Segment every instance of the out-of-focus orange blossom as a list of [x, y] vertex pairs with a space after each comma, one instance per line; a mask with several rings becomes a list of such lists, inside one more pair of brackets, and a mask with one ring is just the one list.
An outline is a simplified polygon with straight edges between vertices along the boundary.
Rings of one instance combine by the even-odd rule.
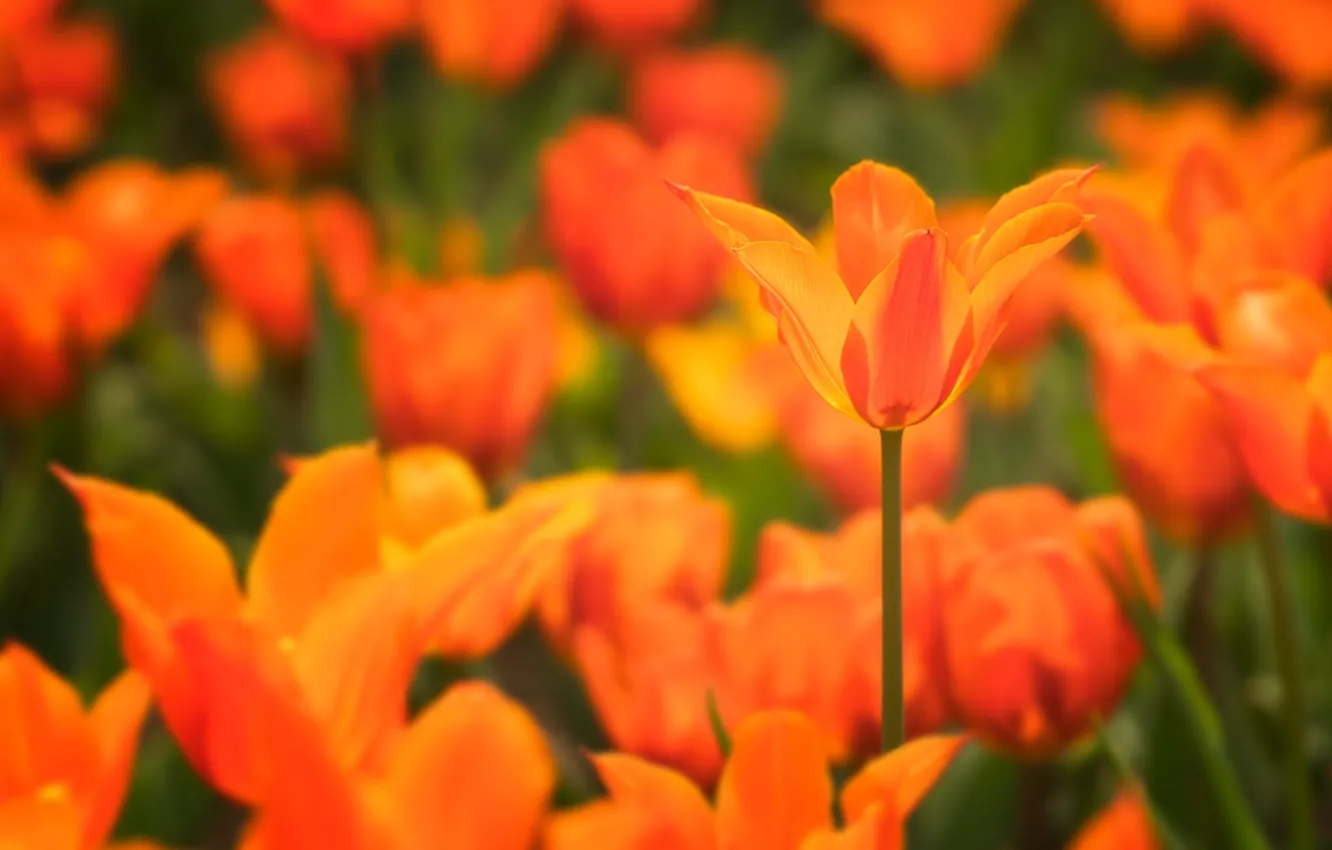
[[334, 51], [350, 54], [362, 54], [382, 48], [386, 42], [407, 32], [413, 23], [416, 4], [411, 0], [293, 0], [266, 0], [268, 6], [279, 21], [301, 36]]
[[338, 57], [324, 53], [285, 31], [263, 27], [207, 59], [206, 78], [214, 110], [242, 159], [260, 176], [284, 184], [300, 174], [338, 163], [347, 144], [347, 113], [350, 84], [348, 72]]
[[554, 40], [565, 0], [502, 0], [498, 2], [477, 2], [473, 0], [421, 0], [419, 12], [422, 34], [435, 66], [440, 75], [502, 87], [512, 86], [527, 77], [545, 56]]
[[707, 13], [709, 3], [705, 0], [637, 0], [631, 3], [620, 0], [565, 0], [573, 17], [595, 40], [610, 48], [627, 52], [639, 49], [677, 34], [695, 20]]
[[1069, 846], [1070, 850], [1159, 850], [1161, 846], [1141, 789], [1127, 789], [1121, 791], [1109, 804], [1082, 827]]
[[545, 147], [541, 155], [542, 206], [547, 237], [572, 287], [591, 316], [634, 338], [657, 327], [695, 318], [711, 307], [718, 294], [727, 259], [668, 190], [663, 179], [690, 181], [719, 192], [747, 198], [751, 191], [745, 167], [735, 152], [702, 135], [677, 135], [653, 149], [628, 126], [609, 119], [582, 119]]

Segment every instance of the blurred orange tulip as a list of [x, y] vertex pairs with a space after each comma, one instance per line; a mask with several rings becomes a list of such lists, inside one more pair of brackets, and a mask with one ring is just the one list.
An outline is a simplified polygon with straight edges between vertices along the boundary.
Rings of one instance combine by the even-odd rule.
[[11, 66], [0, 74], [0, 127], [0, 136], [8, 136], [7, 144], [16, 153], [63, 159], [86, 151], [95, 140], [98, 126], [116, 88], [118, 56], [114, 32], [103, 20], [90, 18], [29, 29], [8, 44], [3, 43], [4, 22], [0, 20], [0, 61]]
[[1320, 0], [1278, 0], [1258, 7], [1243, 0], [1212, 0], [1213, 14], [1227, 25], [1237, 38], [1280, 76], [1295, 87], [1308, 89], [1325, 88], [1332, 82], [1332, 54], [1328, 50], [1327, 33], [1332, 30], [1332, 8]]
[[267, 4], [275, 16], [285, 25], [306, 39], [338, 52], [353, 54], [366, 53], [382, 47], [385, 42], [409, 31], [414, 19], [415, 3], [411, 0], [310, 0], [267, 0]]
[[1332, 306], [1326, 295], [1305, 278], [1292, 274], [1279, 272], [1251, 276], [1213, 302], [1210, 320], [1220, 349], [1237, 360], [1271, 366], [1302, 379], [1308, 377], [1318, 357], [1332, 352]]
[[623, 0], [566, 0], [570, 10], [580, 24], [600, 43], [615, 49], [637, 49], [656, 41], [663, 41], [678, 33], [700, 17], [706, 6], [705, 0], [638, 0], [630, 3]]
[[701, 791], [681, 775], [628, 754], [610, 753], [592, 756], [609, 798], [552, 817], [543, 844], [550, 850], [570, 850], [595, 844], [615, 850], [653, 846], [685, 850], [728, 848], [735, 850], [849, 850], [862, 847], [901, 848], [905, 821], [949, 765], [966, 739], [956, 736], [936, 736], [915, 740], [870, 762], [842, 788], [837, 800], [845, 827], [841, 832], [833, 827], [834, 787], [828, 772], [827, 754], [817, 728], [804, 716], [787, 710], [754, 715], [734, 730], [734, 748], [720, 779], [714, 811]]
[[219, 629], [246, 675], [291, 679], [287, 688], [324, 731], [324, 742], [346, 770], [369, 770], [383, 765], [406, 722], [406, 691], [417, 662], [429, 645], [471, 658], [492, 651], [524, 616], [543, 575], [560, 555], [560, 540], [582, 528], [584, 510], [570, 498], [528, 498], [450, 528], [398, 563], [382, 561], [381, 466], [371, 447], [349, 447], [300, 463], [278, 497], [246, 571], [244, 593], [237, 583], [235, 568], [221, 542], [175, 507], [157, 497], [90, 478], [62, 475], [83, 506], [98, 577], [120, 619], [125, 656], [150, 682], [165, 719], [193, 765], [221, 791], [244, 802], [258, 801], [278, 755], [258, 738], [256, 708], [243, 703], [239, 684], [192, 660], [182, 632]]
[[380, 435], [393, 447], [436, 443], [459, 451], [490, 481], [519, 466], [553, 389], [556, 375], [556, 322], [553, 283], [542, 271], [522, 271], [494, 281], [468, 277], [443, 286], [406, 285], [379, 292], [367, 301], [362, 316], [364, 335], [363, 360]]
[[996, 52], [1010, 21], [1023, 4], [1022, 0], [858, 0], [821, 0], [817, 5], [818, 13], [826, 22], [863, 43], [882, 67], [906, 85], [917, 88], [929, 88], [962, 82], [984, 67]]
[[641, 604], [664, 600], [698, 611], [717, 598], [726, 575], [731, 547], [731, 518], [728, 504], [704, 494], [691, 473], [626, 474], [612, 480], [598, 493], [593, 523], [566, 548], [566, 559], [551, 577], [538, 608], [541, 623], [556, 643], [565, 647], [580, 629], [594, 629], [618, 640], [622, 623]]
[[778, 118], [783, 94], [783, 78], [777, 65], [763, 55], [743, 48], [721, 45], [689, 51], [667, 51], [649, 55], [637, 63], [629, 80], [629, 110], [652, 143], [663, 144], [676, 133], [693, 133], [708, 136], [749, 158], [761, 153]]
[[512, 86], [528, 76], [548, 52], [555, 38], [563, 7], [563, 0], [504, 0], [484, 3], [473, 0], [422, 0], [419, 11], [422, 34], [436, 69], [442, 76], [484, 83], [499, 87]]
[[[1117, 497], [1089, 502], [1075, 508], [1054, 491], [1040, 486], [990, 491], [973, 499], [953, 522], [953, 551], [944, 578], [944, 638], [954, 707], [966, 727], [997, 746], [1024, 757], [1044, 758], [1090, 733], [1094, 720], [1111, 715], [1125, 690], [1140, 655], [1136, 635], [1119, 608], [1111, 581], [1155, 604], [1159, 598], [1153, 569], [1146, 559], [1143, 528], [1131, 504]], [[1125, 545], [1108, 546], [1110, 534]]]
[[736, 153], [703, 136], [676, 135], [659, 148], [652, 149], [626, 125], [607, 119], [582, 119], [544, 149], [541, 156], [541, 178], [546, 234], [574, 289], [590, 315], [633, 337], [663, 325], [696, 318], [712, 304], [718, 293], [727, 258], [670, 195], [662, 178], [692, 181], [708, 189], [743, 197], [751, 193], [748, 177]]
[[80, 340], [71, 318], [80, 289], [89, 287], [90, 273], [79, 244], [58, 235], [0, 228], [0, 418], [23, 420], [36, 418], [61, 401], [73, 387]]
[[47, 25], [55, 11], [61, 4], [62, 0], [9, 0], [0, 11], [0, 41], [21, 35], [26, 35], [29, 30]]
[[443, 530], [484, 513], [488, 505], [484, 485], [461, 456], [445, 448], [433, 446], [418, 446], [392, 452], [384, 460], [384, 484], [381, 516], [387, 538], [408, 549], [418, 549]]
[[677, 186], [676, 190], [721, 243], [729, 249], [765, 291], [765, 304], [806, 377], [830, 405], [879, 429], [900, 429], [922, 421], [957, 397], [969, 385], [1001, 331], [1013, 291], [1032, 270], [1062, 249], [1081, 229], [1084, 214], [1072, 202], [1088, 172], [1054, 171], [1002, 197], [986, 215], [983, 228], [958, 248], [958, 264], [948, 261], [947, 237], [936, 225], [933, 202], [908, 174], [867, 161], [848, 170], [832, 188], [837, 254], [836, 271], [819, 257], [813, 245], [777, 216], [743, 203]]
[[86, 712], [75, 690], [26, 648], [10, 642], [0, 652], [0, 706], [4, 706], [5, 723], [0, 724], [0, 846], [22, 850], [95, 850], [102, 847], [115, 823], [130, 780], [142, 723], [149, 707], [150, 693], [142, 678], [134, 672], [124, 673], [105, 688]]
[[1209, 10], [1211, 0], [1101, 0], [1102, 6], [1135, 47], [1150, 51], [1165, 51], [1179, 46], [1193, 33]]
[[205, 71], [210, 98], [225, 131], [245, 162], [260, 176], [285, 184], [301, 173], [335, 164], [343, 157], [347, 143], [347, 113], [350, 84], [348, 73], [338, 57], [326, 54], [284, 31], [274, 28], [260, 28], [206, 60]]
[[1140, 789], [1128, 789], [1120, 792], [1114, 800], [1082, 827], [1069, 846], [1069, 850], [1159, 850], [1161, 846]]

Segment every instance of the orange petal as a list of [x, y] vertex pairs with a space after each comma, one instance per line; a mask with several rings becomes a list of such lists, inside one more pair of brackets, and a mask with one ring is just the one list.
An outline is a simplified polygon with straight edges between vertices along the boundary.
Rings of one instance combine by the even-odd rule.
[[890, 811], [882, 804], [876, 803], [845, 829], [841, 831], [823, 830], [811, 834], [801, 846], [801, 850], [902, 850], [905, 841], [904, 824], [900, 816]]
[[373, 445], [336, 448], [317, 458], [302, 461], [276, 499], [246, 575], [251, 612], [280, 635], [296, 636], [319, 602], [339, 581], [378, 568], [380, 467]]
[[660, 823], [647, 812], [608, 801], [598, 801], [574, 810], [557, 813], [549, 819], [543, 831], [541, 846], [544, 850], [582, 850], [594, 846], [608, 850], [695, 850], [689, 845], [667, 844], [663, 839], [656, 843]]
[[873, 804], [880, 804], [904, 817], [908, 816], [929, 792], [968, 739], [959, 735], [932, 735], [913, 739], [895, 750], [877, 758], [864, 767], [842, 790], [841, 803], [844, 815], [850, 821], [858, 820]]
[[1086, 169], [1072, 168], [1059, 169], [1044, 173], [1026, 184], [1012, 189], [999, 198], [986, 214], [982, 228], [977, 236], [973, 251], [977, 257], [987, 248], [988, 244], [1004, 226], [1027, 211], [1043, 205], [1078, 202], [1082, 185], [1096, 172], [1098, 167], [1094, 166]]
[[717, 826], [719, 845], [727, 850], [796, 850], [810, 833], [828, 827], [831, 821], [832, 784], [828, 772], [828, 759], [822, 734], [809, 720], [796, 712], [778, 711], [751, 715], [735, 732], [731, 757], [723, 770], [717, 794]]
[[47, 796], [35, 795], [0, 801], [0, 847], [4, 850], [79, 850], [83, 847], [78, 830], [79, 814], [75, 801], [67, 796]]
[[1313, 408], [1305, 388], [1293, 378], [1277, 370], [1257, 366], [1218, 364], [1204, 367], [1194, 374], [1227, 414], [1242, 458], [1257, 487], [1282, 510], [1305, 519], [1326, 520], [1328, 513], [1309, 474], [1305, 460]]
[[421, 546], [437, 532], [485, 512], [487, 501], [484, 485], [467, 461], [455, 451], [439, 446], [416, 446], [395, 451], [384, 460], [385, 498], [384, 518], [386, 533], [412, 548]]
[[1106, 263], [1147, 317], [1160, 322], [1187, 322], [1192, 314], [1191, 292], [1184, 258], [1170, 233], [1151, 219], [1129, 200], [1107, 192], [1099, 191], [1086, 196], [1080, 206], [1094, 217], [1087, 225], [1088, 232]]
[[805, 376], [820, 394], [834, 407], [849, 413], [853, 410], [842, 380], [839, 365], [841, 349], [847, 333], [855, 306], [846, 288], [834, 271], [811, 251], [793, 247], [785, 242], [752, 242], [734, 251], [737, 259], [756, 280], [779, 309], [779, 331]]
[[540, 728], [522, 708], [485, 683], [469, 682], [454, 686], [419, 716], [400, 740], [389, 765], [386, 779], [408, 846], [452, 848], [459, 850], [527, 850], [535, 839], [556, 779], [552, 761]]
[[669, 846], [701, 850], [716, 846], [716, 831], [713, 814], [707, 801], [694, 783], [679, 773], [628, 754], [608, 753], [592, 757], [593, 761], [611, 799], [625, 806], [651, 812], [660, 818], [660, 828], [670, 835]]
[[87, 727], [78, 695], [70, 685], [51, 670], [32, 652], [19, 644], [9, 643], [0, 654], [0, 800], [32, 794], [47, 785], [70, 787], [78, 794], [92, 790], [98, 781], [96, 742]]
[[944, 386], [953, 345], [967, 317], [967, 297], [959, 278], [947, 273], [946, 238], [940, 229], [915, 231], [904, 239], [900, 255], [874, 280], [856, 305], [852, 327], [841, 354], [841, 364], [849, 393], [863, 420], [878, 428], [897, 428], [918, 422], [934, 410], [949, 388]]
[[1209, 220], [1239, 208], [1243, 202], [1243, 192], [1238, 175], [1215, 147], [1205, 144], [1197, 144], [1184, 153], [1177, 166], [1166, 207], [1166, 219], [1179, 242], [1189, 252], [1196, 251], [1201, 243], [1203, 231]]
[[97, 787], [93, 791], [84, 826], [84, 845], [91, 847], [101, 846], [110, 832], [120, 811], [138, 750], [140, 731], [151, 700], [151, 693], [146, 680], [135, 671], [128, 671], [117, 678], [99, 695], [90, 712], [90, 719], [102, 766]]
[[1100, 812], [1079, 831], [1069, 846], [1069, 850], [1156, 850], [1159, 846], [1155, 829], [1140, 790], [1124, 790], [1119, 793], [1109, 806]]
[[904, 236], [911, 231], [929, 229], [936, 225], [934, 203], [914, 179], [899, 169], [864, 160], [841, 175], [831, 188], [838, 271], [853, 298], [858, 299], [873, 279], [888, 266], [898, 252]]
[[781, 242], [799, 250], [815, 253], [812, 245], [794, 228], [778, 216], [760, 208], [738, 201], [701, 192], [667, 181], [670, 187], [689, 207], [714, 236], [729, 250], [735, 250], [755, 242]]

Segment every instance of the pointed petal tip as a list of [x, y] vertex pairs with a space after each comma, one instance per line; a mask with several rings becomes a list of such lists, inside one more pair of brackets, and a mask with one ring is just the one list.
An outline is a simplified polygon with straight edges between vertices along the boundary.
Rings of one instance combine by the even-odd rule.
[[683, 200], [687, 200], [692, 193], [692, 189], [685, 185], [675, 182], [669, 178], [663, 177], [663, 182], [672, 193]]

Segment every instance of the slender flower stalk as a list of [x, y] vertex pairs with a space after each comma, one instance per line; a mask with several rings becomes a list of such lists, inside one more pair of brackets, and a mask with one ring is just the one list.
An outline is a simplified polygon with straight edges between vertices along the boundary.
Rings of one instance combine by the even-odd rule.
[[1305, 730], [1306, 708], [1301, 659], [1291, 593], [1271, 511], [1265, 502], [1258, 502], [1255, 509], [1255, 533], [1262, 569], [1268, 592], [1273, 641], [1278, 670], [1282, 683], [1282, 722], [1285, 739], [1285, 772], [1289, 846], [1295, 850], [1311, 850], [1315, 846], [1309, 782], [1307, 774], [1308, 756]]
[[902, 535], [902, 493], [901, 480], [903, 436], [906, 429], [881, 430], [882, 498], [882, 630], [881, 634], [883, 666], [882, 687], [882, 746], [885, 753], [903, 744], [905, 737], [903, 678]]

